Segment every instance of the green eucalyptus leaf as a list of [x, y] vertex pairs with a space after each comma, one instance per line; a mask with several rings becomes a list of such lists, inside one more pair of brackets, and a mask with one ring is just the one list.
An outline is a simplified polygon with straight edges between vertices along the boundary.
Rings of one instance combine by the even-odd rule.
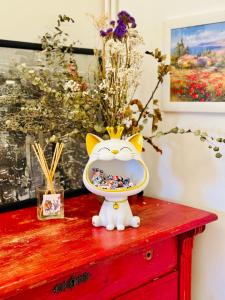
[[222, 142], [224, 140], [221, 138], [217, 138], [216, 141], [218, 142]]
[[199, 130], [195, 130], [194, 133], [194, 135], [199, 136], [201, 133], [201, 131]]
[[156, 133], [156, 137], [158, 138], [164, 134], [162, 133], [164, 132], [160, 131]]
[[104, 131], [104, 127], [103, 127], [100, 125], [96, 124], [94, 127], [95, 131], [99, 133]]
[[208, 135], [208, 133], [206, 132], [202, 132], [201, 134], [202, 136], [207, 137]]
[[179, 130], [179, 128], [177, 127], [173, 128], [169, 131], [172, 133], [177, 134]]

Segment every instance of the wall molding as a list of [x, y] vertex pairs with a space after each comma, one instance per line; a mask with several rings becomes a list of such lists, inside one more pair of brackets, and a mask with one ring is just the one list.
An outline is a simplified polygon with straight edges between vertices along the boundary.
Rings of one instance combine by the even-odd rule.
[[116, 18], [118, 12], [119, 6], [119, 0], [105, 0], [104, 5], [104, 12], [106, 16], [109, 16], [107, 17], [111, 20]]

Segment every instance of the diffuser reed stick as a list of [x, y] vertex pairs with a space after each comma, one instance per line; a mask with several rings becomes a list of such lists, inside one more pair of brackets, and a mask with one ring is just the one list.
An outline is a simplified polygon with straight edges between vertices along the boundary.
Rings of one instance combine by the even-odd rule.
[[49, 167], [42, 148], [39, 143], [34, 143], [34, 145], [32, 145], [32, 147], [36, 156], [47, 181], [46, 194], [50, 191], [51, 195], [55, 193], [54, 186], [54, 175], [64, 146], [63, 143], [56, 143], [56, 144], [52, 160], [50, 168]]

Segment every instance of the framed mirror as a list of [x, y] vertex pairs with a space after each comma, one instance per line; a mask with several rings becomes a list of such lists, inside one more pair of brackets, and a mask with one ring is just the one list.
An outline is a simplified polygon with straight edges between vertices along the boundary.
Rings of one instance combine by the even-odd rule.
[[[42, 176], [38, 164], [31, 149], [32, 137], [28, 134], [15, 130], [11, 131], [5, 130], [3, 125], [0, 132], [0, 211], [17, 208], [34, 203], [35, 191], [35, 187], [42, 182]], [[15, 102], [12, 95], [18, 89], [17, 97], [23, 99], [23, 92], [17, 84], [18, 79], [17, 77], [16, 66], [23, 64], [32, 68], [35, 67], [35, 63], [41, 59], [39, 55], [42, 48], [41, 44], [4, 40], [0, 40], [0, 103], [1, 101], [0, 116], [1, 122], [7, 122], [7, 115], [18, 110], [22, 109], [18, 102]], [[68, 139], [65, 143], [65, 147], [59, 167], [60, 179], [59, 177], [60, 184], [64, 186], [65, 192], [65, 196], [71, 196], [85, 192], [82, 181], [82, 174], [87, 158], [85, 144], [82, 138], [77, 137], [73, 139]], [[72, 48], [78, 67], [79, 73], [90, 83], [93, 79], [90, 75], [90, 68], [97, 68], [97, 62], [93, 49], [81, 48]], [[26, 87], [26, 98], [22, 101], [31, 101], [30, 99], [38, 101], [38, 97], [36, 97], [32, 87]], [[52, 147], [48, 147], [49, 155], [51, 155]]]

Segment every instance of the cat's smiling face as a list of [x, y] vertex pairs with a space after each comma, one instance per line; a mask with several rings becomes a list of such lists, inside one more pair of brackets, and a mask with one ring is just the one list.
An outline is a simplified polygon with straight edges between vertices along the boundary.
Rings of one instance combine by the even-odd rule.
[[142, 149], [142, 142], [143, 144], [142, 136], [138, 134], [131, 137], [125, 140], [115, 139], [114, 138], [109, 140], [103, 140], [96, 136], [91, 134], [87, 138], [87, 147], [89, 156], [91, 160], [111, 160], [116, 159], [126, 161], [133, 159], [137, 159], [136, 160], [140, 159], [140, 153]]
[[106, 160], [111, 160], [116, 159], [125, 161], [128, 160], [134, 159], [138, 159], [140, 155], [136, 148], [135, 148], [133, 144], [128, 141], [125, 140], [111, 139], [112, 140], [102, 141], [96, 145], [91, 155], [93, 159]]

